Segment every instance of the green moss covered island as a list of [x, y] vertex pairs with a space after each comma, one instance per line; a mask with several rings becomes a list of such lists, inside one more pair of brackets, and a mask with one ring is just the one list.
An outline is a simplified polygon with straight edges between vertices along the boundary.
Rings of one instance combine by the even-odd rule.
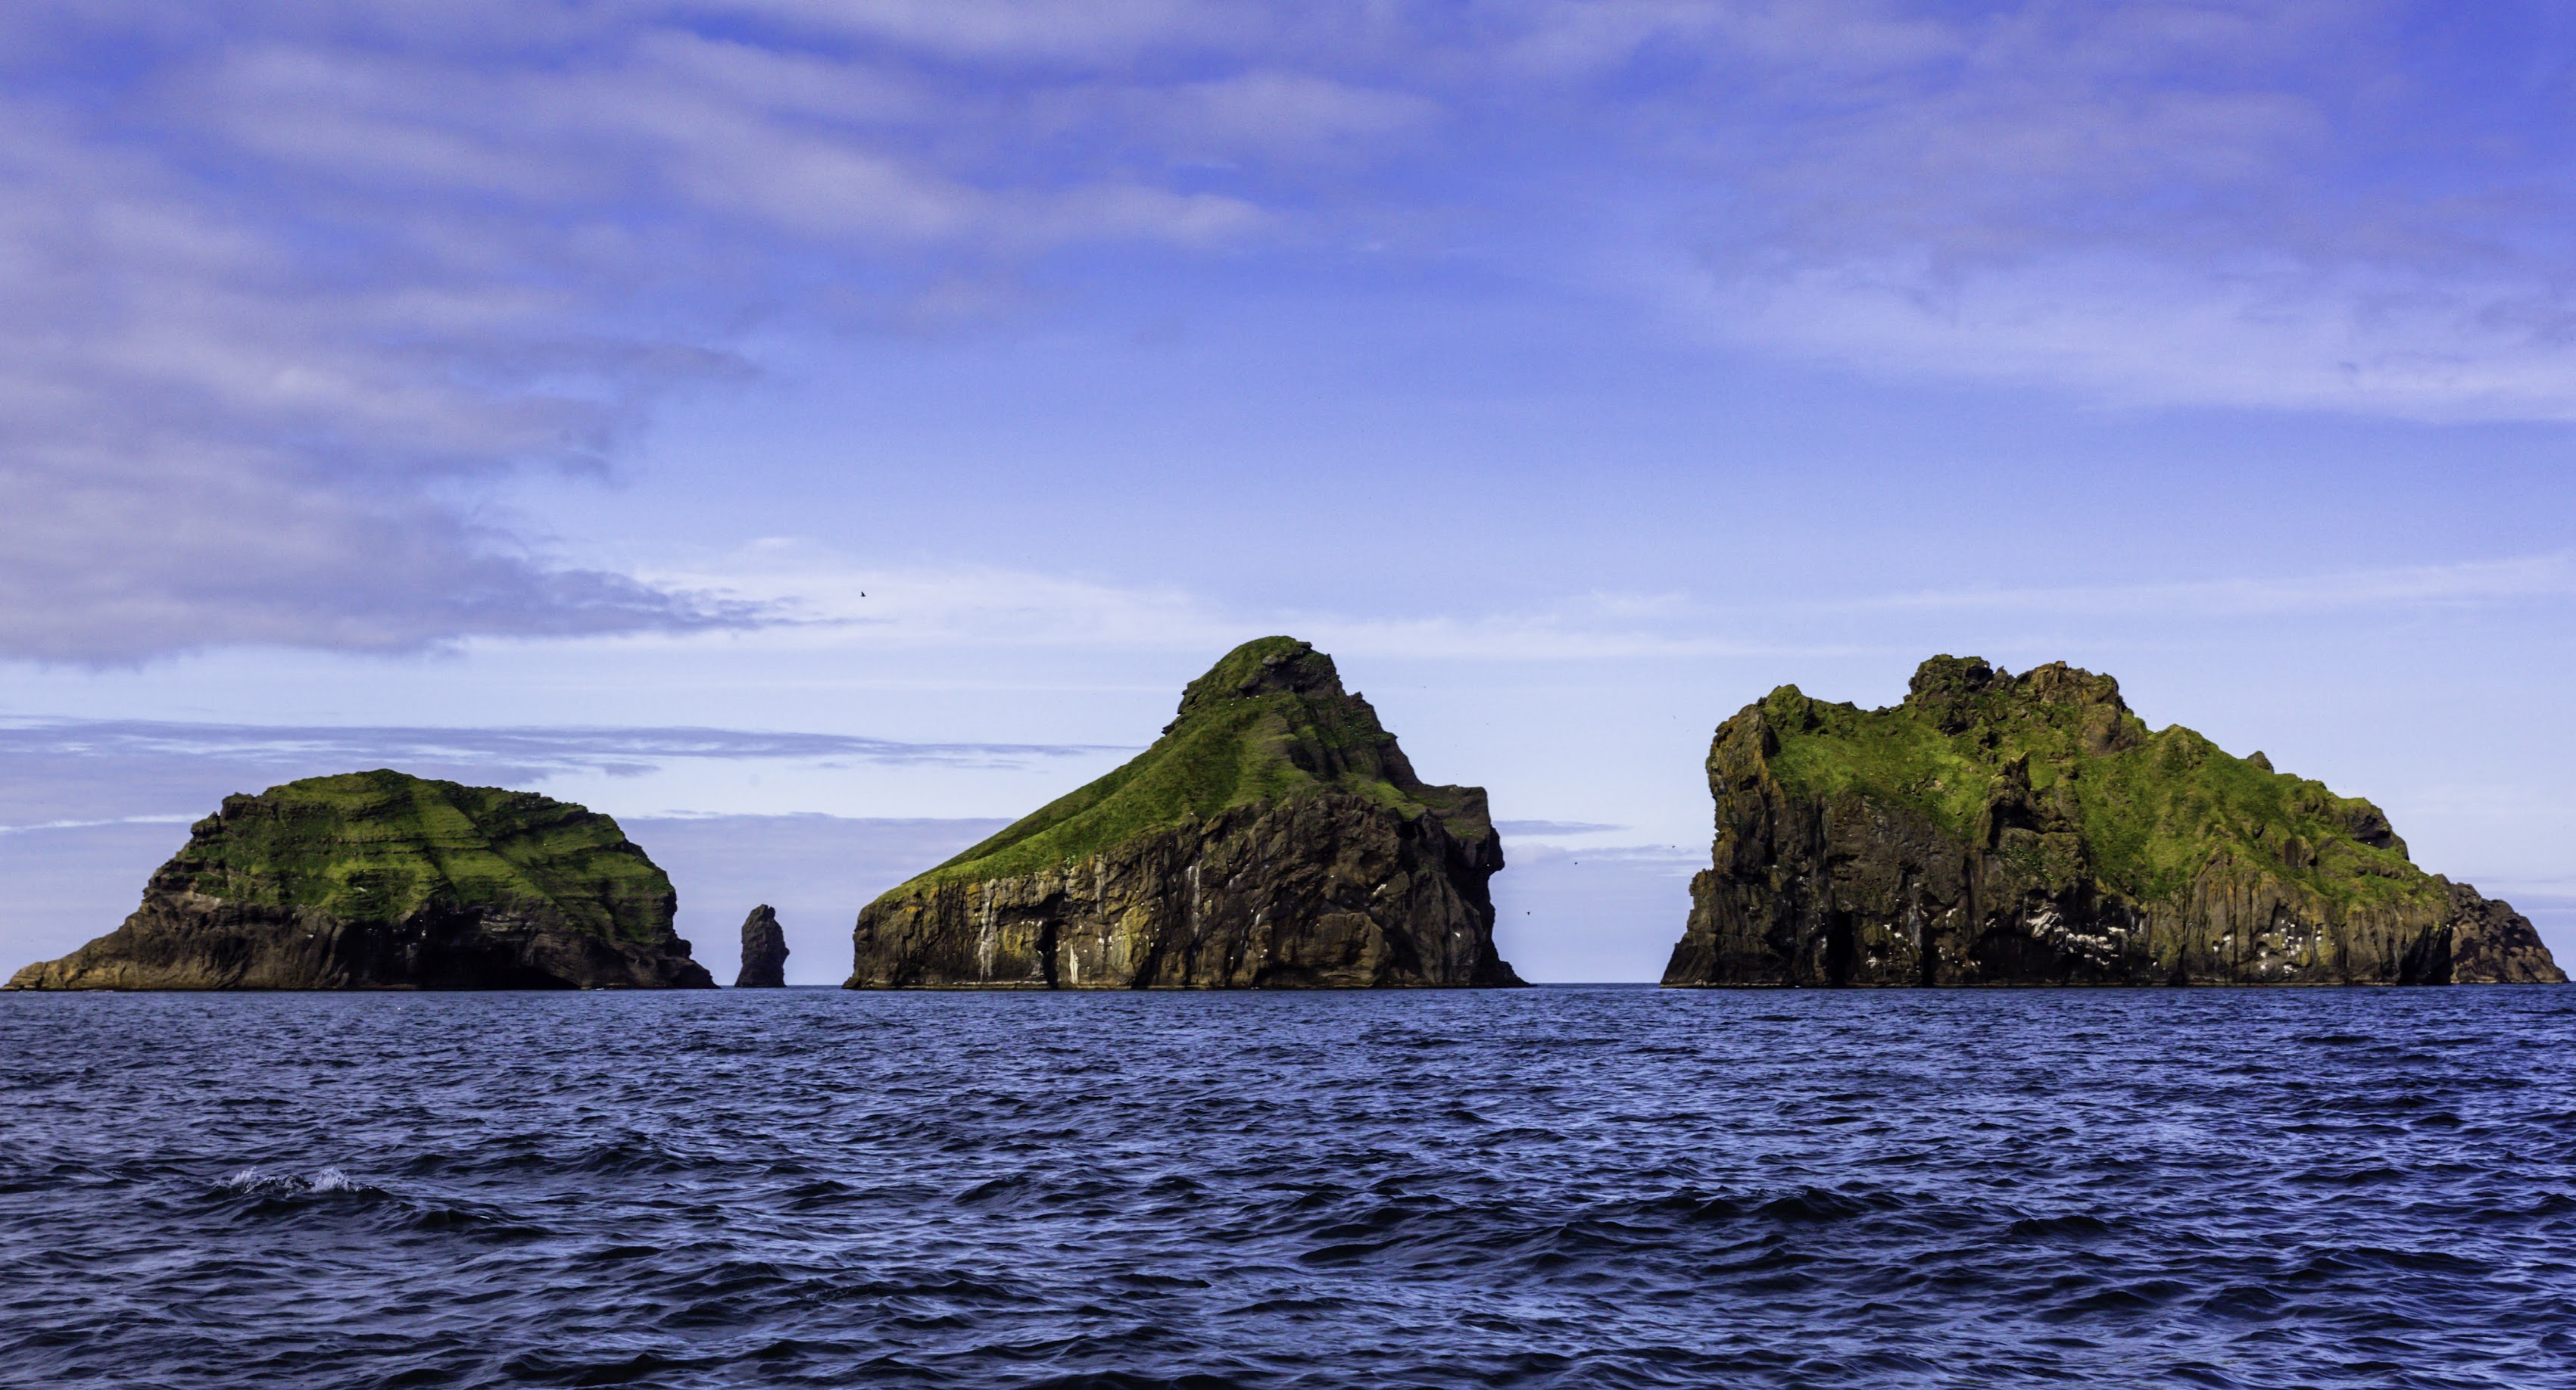
[[1186, 687], [1177, 716], [1143, 754], [1105, 776], [1039, 809], [896, 890], [1011, 876], [1077, 861], [1142, 835], [1212, 818], [1229, 811], [1334, 789], [1361, 796], [1411, 818], [1436, 807], [1462, 833], [1489, 834], [1480, 798], [1457, 794], [1473, 790], [1424, 786], [1364, 700], [1342, 694], [1330, 661], [1294, 637], [1272, 636], [1246, 643]]
[[1718, 814], [1711, 869], [1694, 880], [1692, 918], [1664, 978], [1667, 984], [2207, 983], [2466, 983], [2564, 979], [2526, 920], [2470, 889], [2418, 868], [2378, 807], [2274, 768], [2261, 753], [2236, 758], [2186, 727], [2152, 730], [2125, 705], [2113, 678], [2054, 663], [2014, 677], [1979, 659], [1938, 656], [1920, 666], [1902, 705], [1874, 710], [1815, 700], [1785, 685], [1721, 725], [1706, 764]]
[[859, 917], [852, 987], [923, 986], [987, 988], [1248, 987], [1518, 983], [1494, 952], [1488, 880], [1503, 862], [1482, 789], [1424, 784], [1364, 698], [1344, 690], [1331, 658], [1288, 636], [1246, 642], [1185, 688], [1176, 717], [1139, 757], [883, 895]]
[[217, 813], [193, 825], [189, 842], [150, 878], [142, 905], [123, 927], [61, 960], [29, 966], [10, 981], [13, 988], [345, 988], [644, 987], [712, 985], [671, 927], [677, 900], [667, 876], [606, 816], [539, 795], [375, 771], [306, 779], [225, 800]]

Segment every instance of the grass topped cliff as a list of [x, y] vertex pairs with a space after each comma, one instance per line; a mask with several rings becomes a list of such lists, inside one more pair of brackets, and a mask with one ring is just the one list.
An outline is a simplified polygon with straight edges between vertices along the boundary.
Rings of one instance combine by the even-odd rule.
[[[2139, 903], [2176, 898], [2219, 856], [2231, 857], [2298, 884], [2341, 907], [2442, 903], [2445, 888], [2412, 864], [2381, 810], [2366, 800], [2339, 797], [2318, 782], [2274, 772], [2261, 754], [2238, 759], [2180, 725], [2152, 731], [2123, 703], [2115, 680], [2054, 662], [2015, 677], [1976, 659], [1940, 656], [1920, 666], [1902, 705], [1870, 711], [1811, 699], [1784, 685], [1755, 707], [1778, 744], [1766, 761], [1784, 790], [1820, 800], [1849, 793], [1912, 809], [1962, 841], [1997, 851], [2034, 880], [2061, 880], [2080, 870]], [[2014, 827], [2043, 833], [2006, 835]]]
[[1487, 987], [1520, 983], [1495, 950], [1489, 880], [1504, 860], [1480, 787], [1424, 785], [1366, 700], [1345, 690], [1332, 660], [1301, 640], [1270, 636], [1237, 648], [1184, 690], [1177, 716], [1139, 757], [866, 905], [854, 925], [851, 988], [1156, 989]]
[[1453, 835], [1490, 834], [1439, 788], [1423, 785], [1366, 700], [1344, 691], [1332, 659], [1301, 640], [1275, 635], [1243, 644], [1186, 687], [1176, 718], [1144, 753], [1107, 775], [1029, 815], [895, 891], [1019, 875], [1077, 860], [1149, 832], [1208, 818], [1231, 808], [1280, 801], [1329, 788], [1361, 794], [1410, 816], [1431, 808], [1448, 817]]
[[299, 780], [256, 795], [228, 796], [218, 812], [193, 826], [191, 841], [153, 877], [153, 891], [190, 893], [257, 907], [315, 908], [351, 922], [398, 922], [429, 905], [552, 912], [571, 928], [605, 938], [655, 944], [669, 937], [675, 897], [668, 879], [607, 816], [531, 793], [474, 787], [379, 770]]

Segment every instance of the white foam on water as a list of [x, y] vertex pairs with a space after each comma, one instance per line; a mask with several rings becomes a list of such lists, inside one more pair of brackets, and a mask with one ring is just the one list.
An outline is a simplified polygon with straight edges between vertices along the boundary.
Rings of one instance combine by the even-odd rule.
[[220, 1180], [217, 1187], [230, 1192], [267, 1192], [277, 1194], [347, 1192], [363, 1191], [365, 1187], [336, 1166], [325, 1166], [306, 1178], [288, 1174], [273, 1177], [265, 1176], [256, 1167], [245, 1167]]

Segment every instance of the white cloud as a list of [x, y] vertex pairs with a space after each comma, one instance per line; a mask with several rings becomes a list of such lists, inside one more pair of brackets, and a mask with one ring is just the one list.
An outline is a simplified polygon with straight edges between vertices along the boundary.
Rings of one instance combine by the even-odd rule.
[[[528, 467], [608, 470], [650, 402], [677, 383], [743, 373], [724, 338], [777, 303], [891, 322], [1005, 302], [1013, 267], [1058, 247], [1103, 241], [1220, 246], [1263, 229], [1264, 209], [1233, 193], [1164, 185], [1120, 160], [1035, 153], [1015, 88], [942, 82], [885, 53], [709, 39], [665, 6], [527, 6], [432, 15], [406, 5], [357, 5], [333, 18], [279, 3], [244, 7], [213, 29], [112, 8], [40, 6], [7, 20], [0, 92], [0, 315], [17, 327], [0, 352], [0, 655], [101, 662], [242, 642], [403, 651], [476, 634], [546, 635], [738, 625], [762, 615], [604, 573], [564, 569], [506, 519], [474, 509], [470, 480]], [[1165, 30], [1180, 10], [1145, 5], [1126, 10], [874, 9], [874, 31], [971, 55]], [[71, 99], [57, 78], [109, 60], [125, 65], [114, 102]], [[820, 24], [835, 12], [749, 5], [739, 15]]]
[[2576, 556], [2547, 554], [2474, 562], [2133, 584], [1894, 591], [1821, 598], [1595, 592], [1504, 610], [1361, 613], [1329, 609], [1240, 608], [1176, 587], [1127, 585], [1074, 576], [993, 567], [877, 567], [811, 543], [781, 538], [733, 555], [652, 570], [644, 581], [781, 616], [779, 624], [754, 635], [636, 639], [790, 649], [1063, 649], [1089, 652], [1168, 651], [1215, 655], [1255, 636], [1287, 632], [1339, 656], [1514, 663], [1845, 656], [1920, 648], [1924, 617], [2024, 616], [2113, 620], [2131, 628], [2232, 619], [2456, 611], [2576, 597]]
[[1241, 609], [1171, 586], [1132, 586], [1074, 576], [984, 567], [881, 568], [801, 541], [778, 539], [712, 562], [651, 570], [647, 581], [782, 615], [780, 622], [752, 638], [721, 638], [729, 646], [746, 640], [773, 647], [1062, 648], [1089, 651], [1181, 651], [1215, 656], [1253, 637], [1282, 632], [1307, 639], [1337, 656], [1553, 662], [1609, 658], [1684, 658], [1849, 650], [1841, 646], [1710, 634], [1710, 625], [1735, 626], [1682, 596], [1597, 593], [1507, 612], [1382, 614], [1287, 608]]
[[[474, 508], [472, 480], [532, 467], [610, 471], [650, 407], [678, 384], [743, 374], [736, 336], [775, 314], [893, 326], [1000, 314], [1047, 256], [1107, 244], [1164, 256], [1317, 246], [1320, 232], [1401, 248], [1475, 240], [1506, 274], [1625, 286], [1723, 341], [1894, 373], [2047, 383], [2100, 398], [2468, 419], [2576, 416], [2576, 321], [2559, 98], [2538, 78], [2423, 68], [2398, 1], [2135, 0], [2109, 5], [1606, 0], [1475, 9], [1352, 0], [1277, 10], [1176, 0], [926, 0], [851, 6], [814, 0], [246, 3], [214, 11], [41, 0], [0, 13], [0, 315], [16, 330], [0, 342], [0, 655], [104, 661], [241, 641], [402, 650], [468, 635], [682, 629], [758, 616], [553, 562], [541, 538]], [[1629, 648], [1541, 616], [1510, 624], [1387, 631], [1455, 650]], [[2473, 117], [2442, 83], [2489, 82]]]
[[290, 726], [142, 721], [0, 719], [0, 833], [193, 819], [212, 810], [222, 796], [306, 777], [381, 767], [484, 785], [580, 789], [579, 801], [627, 807], [710, 806], [721, 802], [786, 810], [845, 806], [850, 797], [899, 787], [930, 800], [1072, 775], [1131, 754], [1130, 748], [1077, 744], [924, 743], [835, 734], [690, 727], [435, 727]]
[[2358, 569], [2317, 574], [2117, 585], [1923, 591], [1868, 597], [1833, 605], [1849, 611], [1999, 611], [2080, 615], [2148, 615], [2196, 618], [2291, 615], [2479, 606], [2530, 599], [2563, 599], [2576, 593], [2576, 561], [2564, 553], [2452, 564]]
[[2221, 275], [2134, 256], [2054, 256], [2008, 267], [1944, 272], [1908, 255], [1796, 266], [1758, 277], [1711, 279], [1706, 264], [1666, 277], [1714, 336], [1903, 374], [2061, 385], [2109, 402], [2286, 408], [2420, 419], [2576, 420], [2576, 346], [2550, 322], [2562, 311], [2533, 286], [2438, 284], [2390, 273], [2326, 277], [2310, 266], [2284, 264]]
[[[2214, 404], [2430, 418], [2567, 419], [2576, 414], [2576, 304], [2565, 243], [2530, 234], [2568, 211], [2562, 159], [2467, 124], [2414, 61], [2392, 5], [2201, 3], [2022, 5], [1968, 15], [1907, 6], [1946, 37], [1913, 47], [1855, 39], [1862, 77], [1792, 54], [1838, 54], [1840, 39], [1820, 25], [1769, 42], [1740, 23], [1705, 27], [1735, 41], [1735, 61], [1711, 51], [1707, 82], [1737, 81], [1741, 93], [1669, 123], [1710, 174], [1675, 191], [1674, 211], [1700, 226], [1686, 261], [1642, 254], [1649, 291], [1728, 341], [1897, 373], [2052, 384], [2116, 402]], [[2554, 104], [2535, 91], [2522, 114], [2554, 123]]]
[[906, 568], [875, 566], [809, 542], [782, 538], [758, 543], [746, 552], [648, 571], [649, 583], [715, 594], [779, 614], [782, 620], [757, 640], [783, 646], [897, 645], [916, 646], [978, 645], [1137, 648], [1228, 646], [1247, 637], [1210, 603], [1176, 588], [1125, 586], [1070, 576], [984, 567]]
[[830, 0], [735, 0], [710, 7], [742, 16], [785, 19], [840, 35], [879, 39], [952, 58], [1038, 60], [1052, 62], [1112, 62], [1192, 42], [1241, 43], [1268, 28], [1255, 9], [1183, 0], [877, 0], [858, 6]]
[[1379, 160], [1398, 150], [1410, 150], [1443, 122], [1448, 112], [1441, 102], [1423, 94], [1344, 82], [1311, 73], [1257, 68], [1213, 79], [1180, 83], [1077, 86], [1041, 95], [1032, 108], [1039, 129], [1059, 136], [1090, 132], [1116, 141], [1148, 141], [1165, 159], [1223, 164], [1245, 161], [1338, 165]]
[[1221, 651], [1265, 632], [1262, 616], [1230, 614], [1200, 596], [1169, 586], [1131, 586], [1065, 575], [982, 567], [901, 568], [873, 566], [811, 544], [781, 538], [711, 564], [653, 571], [655, 582], [721, 594], [787, 614], [787, 623], [762, 635], [764, 644], [812, 646], [1023, 647]]

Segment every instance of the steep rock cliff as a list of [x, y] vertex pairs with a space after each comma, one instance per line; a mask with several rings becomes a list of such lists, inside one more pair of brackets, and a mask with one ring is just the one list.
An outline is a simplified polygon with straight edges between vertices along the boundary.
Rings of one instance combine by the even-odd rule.
[[1186, 689], [1177, 718], [1145, 754], [869, 904], [855, 927], [852, 987], [1046, 988], [1479, 986], [1520, 983], [1495, 951], [1488, 881], [1504, 862], [1481, 788], [1424, 785], [1364, 698], [1344, 691], [1330, 658], [1291, 638], [1271, 637], [1241, 646]]
[[2417, 868], [2378, 807], [2274, 770], [2260, 753], [2235, 759], [2185, 727], [2151, 731], [2126, 706], [2113, 679], [2054, 663], [2015, 677], [1978, 660], [1940, 656], [1921, 665], [1901, 706], [1871, 711], [1812, 700], [1786, 685], [1719, 726], [1706, 766], [1717, 806], [1712, 868], [1693, 879], [1691, 917], [1664, 976], [1665, 985], [2218, 984], [2404, 984], [2564, 982], [2530, 923], [2507, 906]]
[[762, 903], [748, 915], [741, 929], [741, 963], [735, 983], [736, 988], [759, 987], [772, 988], [784, 986], [783, 966], [790, 952], [773, 908]]
[[22, 968], [7, 987], [35, 989], [712, 988], [713, 980], [671, 929], [676, 899], [668, 879], [606, 816], [532, 794], [434, 781], [381, 770], [291, 782], [255, 796], [235, 795], [193, 828], [188, 844], [150, 878], [140, 908], [117, 929], [63, 958]]

